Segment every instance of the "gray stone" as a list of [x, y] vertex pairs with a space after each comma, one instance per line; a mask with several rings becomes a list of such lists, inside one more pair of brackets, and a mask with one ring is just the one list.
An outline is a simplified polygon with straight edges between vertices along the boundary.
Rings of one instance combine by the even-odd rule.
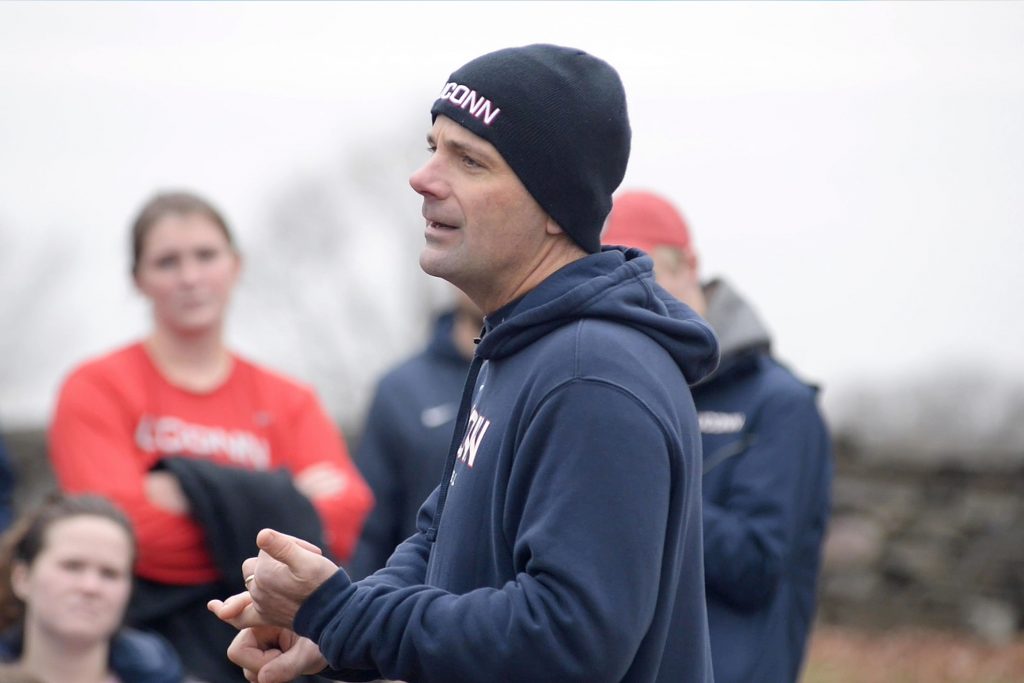
[[882, 554], [885, 535], [879, 523], [864, 515], [843, 515], [835, 518], [831, 521], [823, 553], [823, 565], [827, 571], [845, 571], [851, 569], [861, 569], [873, 566]]
[[993, 645], [1004, 645], [1010, 643], [1014, 638], [1018, 627], [1019, 615], [1016, 609], [1005, 601], [979, 597], [971, 597], [965, 605], [965, 620], [967, 625], [974, 634]]

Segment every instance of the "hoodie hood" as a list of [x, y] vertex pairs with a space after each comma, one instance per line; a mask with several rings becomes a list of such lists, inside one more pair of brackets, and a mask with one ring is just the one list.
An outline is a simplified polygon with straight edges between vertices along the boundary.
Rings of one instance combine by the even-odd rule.
[[768, 351], [771, 343], [770, 336], [765, 326], [755, 312], [739, 294], [723, 279], [714, 279], [703, 286], [707, 307], [706, 318], [718, 337], [723, 366], [737, 356], [753, 350]]
[[562, 268], [522, 298], [499, 309], [485, 318], [485, 335], [478, 346], [477, 355], [484, 359], [499, 359], [514, 354], [562, 325], [588, 318], [612, 321], [640, 330], [669, 352], [689, 384], [701, 381], [717, 368], [719, 344], [711, 327], [691, 309], [670, 295], [655, 283], [651, 258], [636, 248], [605, 247], [602, 252], [585, 257]]

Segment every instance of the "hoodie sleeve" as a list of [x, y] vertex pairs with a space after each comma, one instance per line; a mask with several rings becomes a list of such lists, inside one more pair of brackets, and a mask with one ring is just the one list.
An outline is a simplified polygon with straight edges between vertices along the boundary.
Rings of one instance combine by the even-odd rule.
[[387, 560], [386, 565], [362, 581], [362, 585], [384, 584], [399, 587], [424, 584], [431, 545], [426, 536], [427, 532], [431, 527], [440, 489], [436, 489], [421, 507], [417, 519], [417, 531], [397, 547]]
[[[387, 561], [387, 565], [359, 582], [361, 588], [368, 589], [372, 586], [386, 586], [393, 590], [423, 585], [426, 579], [426, 571], [431, 545], [425, 534], [431, 526], [438, 496], [438, 488], [433, 493], [420, 509], [417, 520], [417, 532], [398, 546]], [[332, 579], [318, 589], [316, 598], [310, 597], [310, 610], [319, 605], [327, 604], [337, 592], [345, 592], [352, 582], [344, 570], [340, 570]], [[382, 678], [380, 672], [372, 668], [339, 668], [321, 673], [325, 677], [348, 681], [370, 681]]]
[[342, 571], [319, 588], [300, 609], [295, 622], [296, 631], [315, 640], [335, 670], [377, 670], [387, 677], [427, 683], [514, 680], [602, 683], [623, 679], [655, 612], [664, 549], [672, 477], [682, 476], [670, 464], [669, 442], [658, 420], [631, 395], [603, 382], [574, 381], [555, 390], [517, 434], [518, 446], [505, 502], [504, 532], [512, 551], [515, 577], [502, 586], [482, 588], [456, 595], [434, 587], [382, 581], [379, 573], [367, 581], [352, 583]]
[[761, 608], [771, 600], [778, 586], [783, 562], [801, 540], [796, 537], [808, 524], [808, 519], [821, 516], [820, 509], [828, 497], [814, 473], [821, 470], [829, 456], [822, 444], [827, 442], [824, 425], [815, 404], [812, 390], [801, 386], [771, 395], [763, 403], [750, 429], [753, 435], [750, 447], [731, 462], [730, 485], [726, 499], [704, 504], [705, 573], [708, 590], [738, 609], [753, 610]]

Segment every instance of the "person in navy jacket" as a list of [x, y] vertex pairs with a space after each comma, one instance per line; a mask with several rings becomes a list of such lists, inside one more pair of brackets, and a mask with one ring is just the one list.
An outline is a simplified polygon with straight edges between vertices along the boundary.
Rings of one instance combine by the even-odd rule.
[[[422, 198], [426, 237], [419, 265], [463, 290], [485, 314], [485, 329], [471, 363], [441, 484], [420, 509], [416, 533], [400, 545], [383, 569], [358, 582], [297, 540], [267, 528], [256, 537], [261, 554], [242, 563], [248, 591], [210, 605], [215, 614], [241, 628], [228, 656], [263, 683], [282, 682], [305, 670], [352, 681], [384, 677], [418, 683], [505, 681], [568, 683], [708, 683], [712, 681], [702, 550], [700, 433], [688, 385], [706, 377], [718, 363], [718, 343], [707, 323], [655, 283], [651, 259], [636, 250], [600, 249], [600, 231], [628, 161], [630, 137], [624, 89], [610, 65], [580, 50], [549, 45], [502, 49], [473, 60], [450, 75], [433, 105], [428, 161], [409, 179]], [[683, 663], [684, 675], [662, 666], [667, 659]]]
[[345, 568], [353, 579], [361, 579], [382, 567], [398, 545], [416, 531], [417, 510], [438, 484], [455, 425], [461, 392], [483, 322], [481, 313], [471, 301], [459, 292], [454, 307], [437, 317], [431, 339], [424, 349], [385, 374], [378, 383], [355, 455], [355, 462], [373, 492], [375, 505], [366, 521], [354, 556]]
[[781, 683], [797, 681], [815, 611], [815, 595], [823, 538], [829, 513], [832, 459], [828, 432], [816, 403], [817, 388], [804, 384], [772, 357], [769, 334], [753, 310], [724, 279], [701, 283], [697, 255], [684, 219], [669, 201], [652, 193], [635, 191], [617, 194], [603, 238], [604, 243], [637, 247], [651, 254], [659, 283], [706, 318], [718, 336], [722, 361], [715, 373], [692, 389], [702, 435], [704, 463], [704, 541], [706, 582], [715, 676], [719, 683]]

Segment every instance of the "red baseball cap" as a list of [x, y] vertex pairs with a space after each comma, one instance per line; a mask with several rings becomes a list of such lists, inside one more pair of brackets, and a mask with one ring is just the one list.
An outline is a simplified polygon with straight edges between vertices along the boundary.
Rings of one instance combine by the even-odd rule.
[[626, 191], [615, 196], [602, 238], [602, 244], [637, 247], [649, 253], [655, 246], [669, 246], [689, 251], [691, 245], [691, 237], [687, 223], [679, 211], [666, 199], [647, 191]]

